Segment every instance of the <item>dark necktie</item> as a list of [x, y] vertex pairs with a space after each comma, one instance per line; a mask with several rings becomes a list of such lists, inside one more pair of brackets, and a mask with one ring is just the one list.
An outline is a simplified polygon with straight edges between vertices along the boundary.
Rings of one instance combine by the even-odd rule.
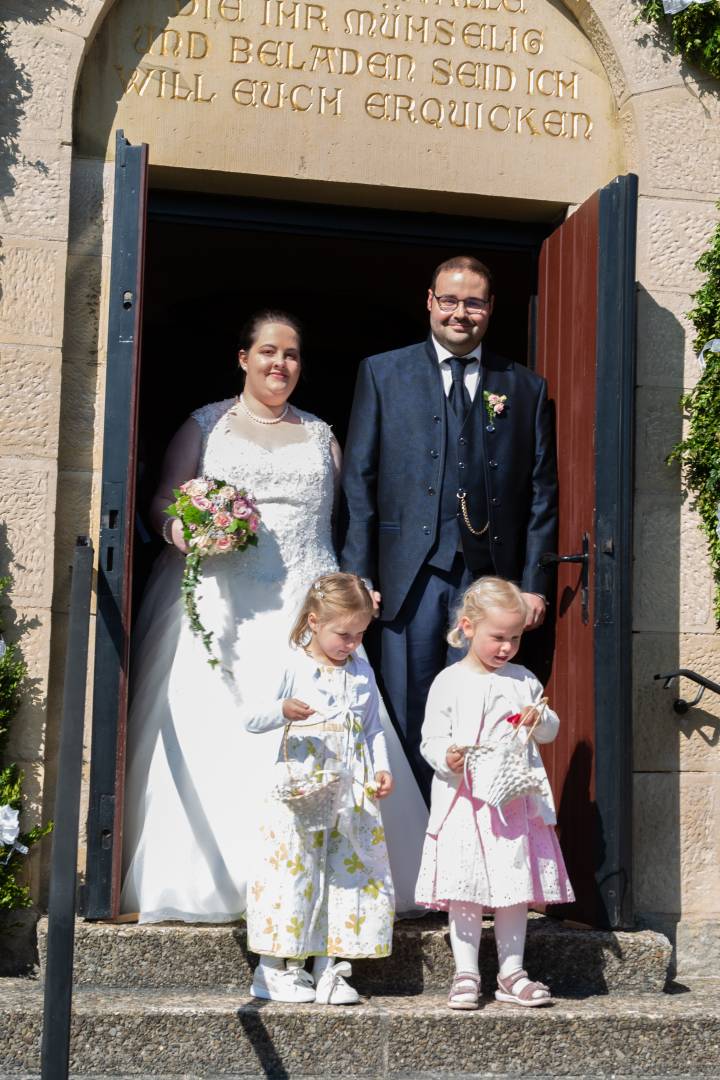
[[459, 357], [451, 356], [447, 358], [450, 365], [452, 376], [452, 383], [448, 397], [448, 401], [456, 415], [460, 425], [464, 423], [472, 401], [464, 381], [464, 377], [466, 366], [476, 360], [476, 356]]

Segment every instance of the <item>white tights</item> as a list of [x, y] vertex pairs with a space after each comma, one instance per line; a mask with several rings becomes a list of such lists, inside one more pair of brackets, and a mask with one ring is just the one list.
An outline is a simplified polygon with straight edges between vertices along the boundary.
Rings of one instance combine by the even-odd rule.
[[[479, 974], [479, 950], [481, 934], [483, 909], [481, 905], [460, 901], [451, 901], [449, 905], [449, 923], [450, 939], [456, 971]], [[517, 904], [496, 909], [494, 923], [500, 976], [504, 978], [522, 968], [527, 924], [527, 904]], [[517, 984], [519, 990], [525, 984], [524, 980]]]

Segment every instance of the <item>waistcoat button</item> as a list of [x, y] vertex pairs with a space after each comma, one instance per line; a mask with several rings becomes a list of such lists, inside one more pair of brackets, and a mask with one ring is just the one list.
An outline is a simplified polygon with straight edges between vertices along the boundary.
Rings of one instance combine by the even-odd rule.
[[427, 535], [430, 533], [430, 529], [429, 525], [426, 524], [422, 526], [423, 533]]
[[436, 493], [436, 489], [434, 487], [430, 486], [427, 490], [428, 495], [432, 496]]
[[495, 469], [498, 467], [498, 463], [494, 460], [489, 460], [488, 464], [490, 468]]
[[465, 445], [467, 440], [466, 440], [464, 436], [461, 435], [459, 438], [459, 442], [461, 445]]
[[433, 417], [433, 421], [436, 423], [440, 423], [441, 419], [442, 418], [438, 415], [434, 415]]
[[433, 459], [437, 459], [439, 455], [439, 453], [436, 449], [432, 449], [431, 451], [430, 449], [430, 455]]

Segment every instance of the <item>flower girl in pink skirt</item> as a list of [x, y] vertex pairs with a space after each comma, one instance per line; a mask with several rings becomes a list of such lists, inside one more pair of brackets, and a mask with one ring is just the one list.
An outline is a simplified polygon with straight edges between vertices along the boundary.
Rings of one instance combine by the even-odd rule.
[[[466, 591], [448, 643], [457, 647], [468, 644], [467, 656], [438, 674], [429, 692], [423, 728], [422, 754], [434, 769], [430, 817], [416, 891], [416, 901], [428, 907], [448, 911], [451, 946], [457, 971], [447, 1001], [453, 1009], [476, 1009], [479, 1005], [479, 950], [483, 909], [493, 909], [499, 968], [496, 1000], [526, 1007], [544, 1006], [553, 1000], [547, 986], [530, 980], [523, 968], [528, 904], [566, 903], [575, 899], [555, 832], [555, 808], [547, 776], [535, 743], [554, 741], [560, 725], [556, 713], [541, 706], [542, 686], [528, 669], [508, 662], [517, 654], [526, 618], [526, 605], [518, 588], [500, 578], [484, 577]], [[501, 741], [512, 738], [528, 739], [528, 763], [535, 794], [518, 797], [498, 808], [474, 796], [466, 756], [471, 746], [496, 747]], [[473, 762], [473, 769], [482, 769], [494, 756], [491, 752]]]

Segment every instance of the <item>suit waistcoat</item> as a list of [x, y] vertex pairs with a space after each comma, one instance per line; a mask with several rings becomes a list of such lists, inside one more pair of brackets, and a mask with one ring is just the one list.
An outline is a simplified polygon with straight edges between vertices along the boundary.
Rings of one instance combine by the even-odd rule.
[[445, 397], [446, 429], [445, 460], [440, 497], [436, 542], [428, 560], [429, 565], [448, 571], [461, 544], [466, 563], [470, 569], [484, 568], [491, 563], [488, 529], [481, 538], [475, 536], [466, 528], [457, 494], [460, 489], [466, 492], [466, 504], [473, 529], [481, 530], [489, 520], [487, 492], [485, 478], [485, 459], [482, 427], [486, 420], [480, 382], [462, 428], [454, 411]]

